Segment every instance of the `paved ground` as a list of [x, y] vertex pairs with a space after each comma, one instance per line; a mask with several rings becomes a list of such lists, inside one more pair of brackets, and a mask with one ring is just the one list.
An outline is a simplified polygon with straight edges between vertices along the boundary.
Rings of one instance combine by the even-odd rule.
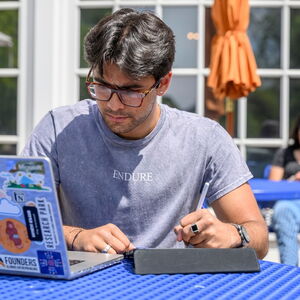
[[265, 260], [269, 261], [276, 262], [280, 263], [278, 247], [277, 248], [276, 238], [274, 233], [269, 233], [269, 251], [267, 255], [264, 259]]
[[[269, 261], [276, 262], [280, 263], [279, 254], [279, 253], [276, 241], [276, 237], [274, 233], [269, 233], [269, 251], [267, 255], [264, 259], [265, 260]], [[298, 251], [299, 262], [300, 260], [300, 235], [299, 233], [298, 237], [299, 253]]]

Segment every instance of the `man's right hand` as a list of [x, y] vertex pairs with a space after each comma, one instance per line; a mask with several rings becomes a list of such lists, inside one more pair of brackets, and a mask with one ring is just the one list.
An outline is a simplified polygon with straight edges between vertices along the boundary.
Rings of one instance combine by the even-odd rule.
[[73, 248], [71, 250], [81, 251], [96, 252], [101, 252], [105, 249], [109, 249], [106, 252], [111, 254], [122, 253], [132, 250], [135, 248], [134, 246], [127, 237], [116, 225], [112, 224], [106, 224], [106, 225], [91, 229], [83, 229], [66, 226], [64, 226], [64, 231], [67, 243], [69, 248]]

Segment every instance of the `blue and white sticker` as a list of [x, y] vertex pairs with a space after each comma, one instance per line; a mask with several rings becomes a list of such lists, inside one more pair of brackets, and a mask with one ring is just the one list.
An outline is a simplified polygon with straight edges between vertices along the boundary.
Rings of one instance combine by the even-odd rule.
[[40, 224], [42, 231], [43, 240], [46, 248], [49, 249], [55, 250], [57, 245], [59, 244], [58, 239], [57, 229], [56, 228], [55, 221], [52, 208], [51, 203], [46, 200], [46, 198], [40, 197], [36, 197], [36, 203], [38, 211]]
[[49, 251], [44, 251], [38, 250], [37, 253], [40, 270], [42, 274], [60, 275], [64, 275], [63, 263], [61, 258], [61, 254], [59, 252]]
[[0, 189], [0, 213], [4, 215], [8, 215], [15, 216], [21, 215], [21, 206], [11, 201], [12, 200], [10, 196], [7, 195], [5, 190]]
[[3, 186], [7, 189], [15, 189], [37, 191], [51, 191], [51, 188], [45, 186], [45, 170], [43, 161], [22, 161], [24, 160], [17, 161], [11, 160], [7, 162], [6, 169], [7, 171], [0, 172], [0, 176], [6, 179]]

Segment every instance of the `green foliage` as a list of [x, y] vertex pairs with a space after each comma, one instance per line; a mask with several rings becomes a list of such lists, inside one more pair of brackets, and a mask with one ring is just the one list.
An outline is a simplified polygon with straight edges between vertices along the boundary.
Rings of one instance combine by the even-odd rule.
[[78, 99], [82, 100], [85, 99], [90, 99], [90, 96], [87, 90], [85, 82], [85, 76], [84, 78], [80, 78], [80, 96], [79, 94], [80, 98]]
[[[13, 46], [12, 48], [8, 47], [0, 47], [0, 68], [6, 68], [17, 67], [18, 63], [18, 11], [16, 10], [2, 10], [4, 11], [0, 11], [0, 32], [4, 33], [12, 38]], [[10, 58], [11, 55], [11, 60]]]
[[[300, 41], [300, 30], [299, 32], [300, 26], [300, 9], [292, 9], [291, 12], [290, 41], [291, 45], [290, 46], [290, 67], [293, 68], [300, 68], [300, 53], [299, 49]], [[300, 110], [297, 111], [300, 112]]]
[[17, 104], [17, 78], [0, 78], [0, 89], [1, 93], [0, 100], [1, 98], [0, 105], [0, 134], [5, 135], [16, 135], [16, 126]]
[[279, 98], [279, 79], [263, 79], [262, 86], [248, 96], [247, 107], [248, 105], [247, 132], [247, 137], [251, 138], [266, 137], [268, 136], [262, 136], [263, 128], [264, 121], [271, 120], [275, 122], [279, 122], [279, 107], [280, 103]]
[[252, 8], [251, 11], [250, 23], [248, 32], [253, 50], [255, 55], [257, 64], [259, 68], [280, 68], [280, 60], [281, 20], [281, 13], [280, 8], [265, 8], [259, 7], [257, 8]]
[[162, 101], [162, 103], [168, 105], [168, 106], [174, 108], [178, 108], [179, 110], [179, 108], [176, 104], [174, 100], [173, 101], [172, 97], [168, 96], [163, 96]]
[[106, 16], [110, 15], [112, 13], [112, 9], [110, 8], [103, 8], [101, 9], [82, 9], [81, 12], [81, 16], [80, 37], [80, 46], [81, 44], [80, 51], [80, 67], [83, 68], [88, 67], [88, 66], [84, 59], [83, 42], [85, 36], [92, 27], [97, 24], [100, 20]]
[[290, 82], [290, 110], [289, 108], [290, 114], [290, 125], [289, 127], [291, 131], [293, 127], [297, 117], [300, 115], [300, 79], [292, 79]]
[[[17, 78], [0, 78], [0, 92], [1, 90], [0, 99], [0, 134], [5, 135], [15, 135], [17, 123], [16, 119], [17, 115]], [[18, 66], [18, 10], [4, 10], [0, 12], [0, 32], [11, 37], [13, 45], [12, 47], [0, 47], [0, 68], [14, 68]], [[16, 145], [12, 144], [0, 144], [0, 154], [16, 154]]]

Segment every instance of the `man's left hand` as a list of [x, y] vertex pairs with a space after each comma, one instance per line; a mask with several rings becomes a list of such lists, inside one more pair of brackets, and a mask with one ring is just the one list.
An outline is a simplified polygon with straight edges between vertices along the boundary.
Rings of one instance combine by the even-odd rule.
[[[228, 223], [221, 222], [206, 209], [200, 209], [187, 215], [180, 220], [180, 225], [175, 226], [174, 230], [177, 235], [177, 241], [183, 241], [186, 243], [198, 248], [230, 248], [239, 246], [241, 243], [241, 239], [237, 231], [234, 226]], [[190, 227], [195, 224], [199, 231], [194, 233]]]

